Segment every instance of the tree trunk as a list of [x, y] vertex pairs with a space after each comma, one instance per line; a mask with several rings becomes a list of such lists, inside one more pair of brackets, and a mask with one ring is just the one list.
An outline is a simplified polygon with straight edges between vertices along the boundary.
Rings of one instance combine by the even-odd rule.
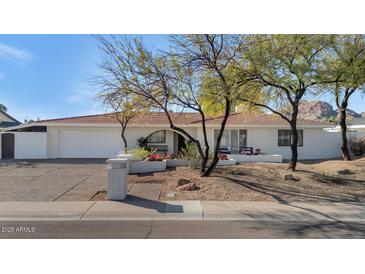
[[219, 160], [219, 150], [221, 139], [222, 136], [225, 128], [225, 126], [230, 114], [231, 104], [230, 100], [227, 97], [226, 100], [226, 104], [225, 113], [221, 126], [220, 131], [217, 138], [217, 143], [216, 143], [214, 152], [213, 159], [207, 170], [202, 175], [202, 177], [209, 177], [215, 168]]
[[351, 158], [348, 147], [347, 135], [347, 131], [346, 116], [347, 104], [345, 103], [343, 103], [339, 109], [340, 118], [341, 136], [342, 141], [341, 148], [343, 160], [350, 161], [351, 161]]
[[201, 172], [204, 172], [205, 170], [206, 165], [206, 161], [203, 160], [206, 158], [204, 154], [200, 143], [199, 140], [189, 138], [190, 140], [190, 141], [194, 142], [198, 150], [199, 155], [202, 161], [201, 162]]
[[206, 125], [205, 116], [204, 112], [200, 109], [200, 113], [202, 118], [202, 128], [204, 140], [205, 148], [205, 154], [203, 158], [200, 160], [202, 160], [200, 173], [201, 173], [202, 176], [204, 174], [206, 170], [206, 166], [208, 161], [209, 155], [209, 149], [210, 149], [208, 140], [207, 136]]
[[170, 128], [175, 131], [181, 134], [186, 137], [196, 145], [197, 149], [201, 159], [202, 159], [201, 166], [201, 171], [204, 171], [205, 173], [205, 168], [206, 162], [205, 162], [202, 160], [206, 158], [204, 154], [201, 146], [200, 141], [192, 137], [188, 132], [181, 128], [177, 127], [174, 125], [171, 117], [169, 112], [166, 107], [161, 108], [163, 109], [170, 124]]
[[125, 136], [125, 129], [124, 127], [122, 128], [121, 137], [124, 143], [124, 152], [127, 153], [127, 140]]
[[209, 151], [208, 149], [208, 153], [205, 154], [203, 158], [202, 160], [201, 158], [201, 167], [200, 172], [202, 176], [204, 174], [206, 170], [206, 166], [208, 161], [209, 155]]
[[298, 106], [293, 106], [293, 110], [292, 117], [290, 124], [291, 130], [291, 159], [289, 164], [288, 169], [294, 171], [296, 170], [296, 168], [298, 157], [298, 137], [297, 124]]

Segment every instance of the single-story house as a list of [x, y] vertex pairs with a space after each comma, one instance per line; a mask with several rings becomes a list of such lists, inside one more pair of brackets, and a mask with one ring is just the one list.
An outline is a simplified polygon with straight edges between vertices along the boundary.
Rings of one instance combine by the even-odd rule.
[[[113, 157], [119, 152], [123, 150], [123, 143], [121, 137], [121, 127], [114, 114], [93, 115], [45, 120], [13, 127], [8, 129], [6, 133], [1, 133], [2, 148], [6, 147], [6, 153], [0, 153], [2, 158], [28, 159], [33, 158], [106, 158]], [[251, 147], [254, 151], [259, 148], [262, 154], [277, 154], [282, 155], [284, 159], [289, 159], [291, 155], [290, 147], [291, 135], [288, 123], [276, 115], [260, 114], [232, 113], [229, 118], [220, 145], [232, 154], [240, 154], [245, 147]], [[128, 142], [128, 147], [137, 147], [137, 140], [141, 137], [147, 138], [149, 145], [155, 147], [161, 152], [166, 153], [177, 154], [184, 145], [184, 137], [170, 129], [168, 121], [164, 113], [156, 113], [145, 116], [139, 116], [132, 119], [127, 128], [126, 135]], [[323, 122], [304, 120], [298, 120], [299, 136], [299, 159], [322, 159], [340, 157], [340, 134], [324, 131], [332, 125]], [[171, 113], [174, 123], [199, 140], [204, 144], [199, 113]], [[212, 149], [222, 120], [221, 116], [208, 117], [206, 121], [208, 140]], [[11, 138], [15, 139], [13, 143], [6, 141]]]

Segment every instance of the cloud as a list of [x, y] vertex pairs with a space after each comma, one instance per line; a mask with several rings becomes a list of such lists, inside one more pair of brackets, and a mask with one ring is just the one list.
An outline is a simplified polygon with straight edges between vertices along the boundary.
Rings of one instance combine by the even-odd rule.
[[17, 47], [10, 46], [0, 42], [0, 57], [13, 61], [24, 63], [28, 62], [33, 58], [33, 54], [26, 50], [15, 48]]

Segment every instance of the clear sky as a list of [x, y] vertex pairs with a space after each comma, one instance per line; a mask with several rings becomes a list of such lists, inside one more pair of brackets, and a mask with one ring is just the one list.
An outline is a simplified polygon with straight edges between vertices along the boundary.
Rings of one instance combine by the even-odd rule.
[[[0, 35], [0, 102], [8, 107], [8, 113], [21, 121], [27, 118], [34, 119], [38, 118], [42, 119], [103, 113], [104, 109], [95, 100], [96, 88], [91, 84], [90, 77], [98, 73], [97, 64], [100, 60], [100, 52], [98, 48], [98, 43], [94, 37], [89, 35]], [[145, 42], [155, 48], [167, 48], [167, 37], [163, 35], [141, 35]], [[365, 111], [365, 98], [358, 94], [351, 99], [350, 108], [358, 112]], [[333, 103], [328, 95], [321, 98]]]

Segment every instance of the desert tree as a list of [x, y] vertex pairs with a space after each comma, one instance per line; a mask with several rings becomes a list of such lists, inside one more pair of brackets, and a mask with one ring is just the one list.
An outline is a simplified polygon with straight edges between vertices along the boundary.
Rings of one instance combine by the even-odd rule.
[[[96, 38], [100, 41], [100, 47], [104, 54], [104, 58], [100, 65], [100, 73], [96, 78], [103, 90], [109, 90], [111, 98], [126, 98], [130, 96], [135, 96], [150, 106], [151, 112], [156, 111], [160, 111], [164, 112], [168, 120], [171, 129], [177, 132], [185, 137], [196, 145], [200, 158], [204, 159], [204, 154], [199, 140], [195, 138], [184, 129], [176, 125], [170, 111], [173, 106], [174, 97], [171, 91], [172, 86], [171, 81], [172, 77], [168, 74], [171, 72], [171, 63], [167, 60], [166, 55], [147, 48], [139, 38], [131, 39], [125, 36], [105, 38], [100, 36]], [[205, 172], [205, 167], [201, 166], [201, 172]]]
[[143, 119], [143, 116], [147, 115], [150, 111], [151, 107], [148, 102], [137, 96], [134, 96], [128, 92], [123, 92], [119, 93], [117, 89], [105, 89], [104, 91], [99, 93], [97, 97], [107, 109], [112, 111], [112, 113], [121, 126], [121, 137], [123, 141], [124, 145], [124, 152], [127, 153], [128, 151], [128, 142], [126, 137], [126, 133], [127, 127], [133, 118]]
[[332, 82], [332, 79], [323, 79], [321, 76], [323, 55], [330, 43], [331, 37], [324, 35], [249, 35], [241, 39], [241, 46], [240, 51], [242, 57], [237, 65], [238, 75], [242, 80], [244, 87], [256, 92], [245, 93], [239, 96], [240, 99], [253, 105], [261, 107], [279, 116], [289, 124], [291, 132], [291, 158], [288, 169], [295, 171], [298, 158], [298, 133], [297, 124], [299, 108], [300, 103], [304, 96], [310, 93], [315, 86]]
[[171, 78], [169, 74], [171, 67], [170, 63], [164, 54], [152, 50], [146, 47], [142, 40], [137, 38], [131, 39], [125, 36], [119, 37], [114, 36], [107, 38], [98, 36], [97, 38], [100, 42], [100, 47], [104, 54], [104, 58], [100, 66], [100, 73], [96, 78], [104, 93], [107, 92], [112, 100], [117, 100], [117, 98], [123, 98], [136, 97], [140, 99], [133, 103], [138, 104], [149, 105], [151, 113], [157, 111], [165, 113], [171, 129], [179, 133], [191, 141], [196, 145], [200, 157], [203, 158], [204, 154], [201, 146], [199, 140], [195, 138], [184, 129], [176, 125], [170, 111], [173, 107], [173, 96], [171, 90]]
[[332, 45], [329, 49], [326, 57], [324, 61], [326, 68], [324, 75], [328, 78], [334, 78], [338, 81], [323, 86], [324, 90], [330, 92], [334, 97], [336, 105], [338, 109], [338, 119], [341, 130], [341, 149], [343, 160], [352, 160], [349, 152], [347, 136], [347, 112], [349, 103], [351, 96], [357, 92], [361, 92], [364, 93], [365, 89], [365, 39], [364, 35], [333, 35]]
[[[236, 60], [239, 47], [238, 39], [233, 35], [225, 35], [205, 34], [203, 35], [177, 35], [171, 36], [172, 46], [172, 56], [176, 57], [182, 67], [188, 67], [196, 76], [200, 81], [200, 93], [194, 97], [199, 109], [192, 109], [200, 112], [202, 119], [202, 124], [206, 153], [210, 152], [209, 151], [205, 126], [205, 118], [206, 114], [203, 108], [204, 103], [203, 99], [209, 97], [213, 102], [222, 106], [223, 113], [221, 117], [221, 123], [217, 137], [215, 141], [213, 152], [213, 158], [210, 164], [204, 172], [204, 176], [209, 176], [215, 168], [219, 160], [219, 149], [222, 136], [228, 119], [232, 110], [232, 99], [238, 85], [237, 78], [233, 77], [231, 71], [234, 67], [233, 64]], [[189, 99], [184, 102], [189, 102]]]
[[[169, 52], [162, 52], [151, 50], [139, 39], [129, 39], [125, 37], [109, 39], [98, 37], [105, 57], [101, 66], [103, 77], [103, 86], [108, 88], [112, 87], [115, 91], [113, 95], [124, 96], [133, 94], [149, 102], [153, 109], [164, 112], [168, 120], [171, 129], [181, 134], [196, 145], [201, 161], [201, 176], [209, 176], [214, 169], [219, 159], [218, 154], [219, 144], [230, 110], [230, 93], [232, 88], [226, 79], [225, 70], [235, 56], [235, 51], [229, 36], [217, 35], [183, 35], [181, 36], [170, 36], [173, 46]], [[227, 109], [224, 116], [220, 133], [218, 138], [213, 160], [207, 168], [209, 153], [209, 145], [207, 139], [205, 123], [205, 114], [201, 107], [199, 99], [201, 91], [200, 84], [203, 76], [220, 81], [223, 91], [219, 91], [224, 96]], [[200, 113], [204, 139], [204, 149], [200, 141], [183, 128], [176, 125], [170, 111], [173, 107], [183, 112], [187, 110]]]

